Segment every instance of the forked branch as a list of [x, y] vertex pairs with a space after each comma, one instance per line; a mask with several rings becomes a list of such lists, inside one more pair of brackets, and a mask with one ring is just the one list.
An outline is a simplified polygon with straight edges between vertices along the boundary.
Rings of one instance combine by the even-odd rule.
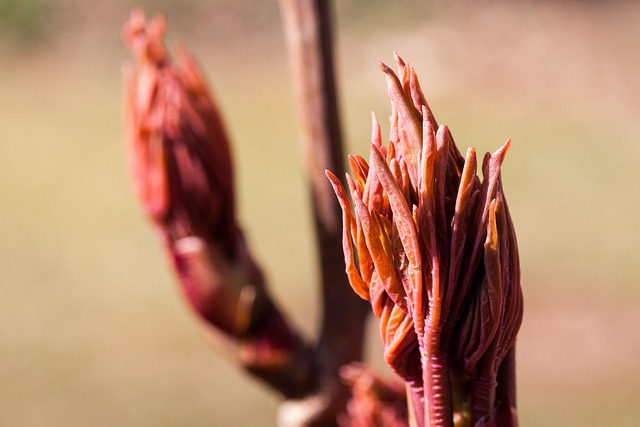
[[305, 161], [313, 211], [321, 275], [323, 315], [319, 341], [316, 348], [320, 372], [320, 393], [327, 405], [317, 422], [327, 425], [334, 423], [337, 411], [342, 410], [347, 397], [346, 390], [339, 378], [340, 369], [352, 362], [361, 360], [366, 305], [352, 293], [344, 270], [340, 208], [324, 175], [326, 169], [338, 171], [340, 176], [344, 176], [344, 156], [334, 71], [330, 4], [328, 0], [280, 0], [290, 66], [293, 77], [295, 99], [299, 117], [300, 141]]

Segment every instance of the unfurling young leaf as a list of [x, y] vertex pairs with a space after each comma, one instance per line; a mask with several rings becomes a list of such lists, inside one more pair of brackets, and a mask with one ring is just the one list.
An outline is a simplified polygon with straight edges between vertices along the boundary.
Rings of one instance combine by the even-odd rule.
[[[373, 311], [380, 319], [386, 362], [406, 382], [414, 413], [411, 417], [418, 426], [442, 427], [455, 426], [516, 426], [513, 360], [515, 339], [522, 317], [522, 300], [517, 243], [503, 193], [500, 170], [511, 140], [492, 155], [486, 154], [483, 164], [483, 179], [478, 178], [476, 154], [473, 147], [462, 157], [447, 126], [438, 125], [427, 103], [413, 68], [396, 55], [400, 78], [384, 63], [380, 67], [385, 74], [392, 108], [390, 138], [387, 146], [382, 144], [379, 125], [373, 115], [370, 165], [358, 156], [349, 157], [354, 177], [350, 182], [354, 214], [350, 211], [346, 193], [337, 179], [328, 173], [343, 210], [345, 227], [353, 228], [352, 220], [367, 242], [364, 248], [352, 232], [345, 232], [345, 252], [347, 273], [356, 292], [368, 288]], [[373, 260], [373, 274], [357, 268], [353, 248]]]

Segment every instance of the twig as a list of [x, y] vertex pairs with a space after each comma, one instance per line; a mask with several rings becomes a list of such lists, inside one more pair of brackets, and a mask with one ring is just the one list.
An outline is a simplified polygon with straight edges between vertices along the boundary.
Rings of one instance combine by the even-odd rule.
[[351, 290], [345, 273], [341, 241], [342, 237], [340, 208], [324, 175], [326, 169], [332, 170], [339, 176], [344, 176], [343, 152], [334, 75], [329, 0], [280, 0], [290, 64], [293, 76], [296, 103], [299, 115], [300, 138], [308, 175], [321, 270], [323, 316], [319, 341], [316, 350], [319, 372], [319, 393], [327, 398], [322, 413], [311, 414], [305, 425], [335, 425], [335, 414], [342, 409], [346, 400], [346, 390], [339, 380], [339, 368], [351, 362], [361, 360], [362, 354], [364, 321], [367, 313], [366, 306]]

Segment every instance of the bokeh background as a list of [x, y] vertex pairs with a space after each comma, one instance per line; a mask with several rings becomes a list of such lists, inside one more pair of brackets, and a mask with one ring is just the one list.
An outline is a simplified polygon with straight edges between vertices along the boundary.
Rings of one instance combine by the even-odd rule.
[[[519, 236], [526, 312], [518, 344], [518, 389], [521, 426], [637, 426], [640, 384], [640, 200], [640, 5], [631, 1], [395, 1], [340, 0], [336, 6], [337, 60], [342, 115], [350, 152], [367, 154], [371, 109], [384, 121], [390, 110], [378, 61], [391, 62], [394, 48], [416, 67], [438, 120], [449, 125], [461, 149], [495, 150], [510, 136], [514, 142], [503, 169], [505, 188]], [[277, 399], [233, 366], [234, 349], [215, 350], [202, 335], [181, 300], [158, 243], [129, 190], [123, 156], [120, 67], [129, 58], [120, 41], [120, 29], [135, 1], [0, 0], [0, 426], [274, 426]], [[275, 294], [299, 328], [313, 337], [318, 317], [314, 244], [298, 146], [294, 111], [277, 2], [238, 0], [143, 0], [137, 3], [149, 13], [163, 11], [169, 19], [169, 44], [184, 43], [200, 58], [221, 104], [233, 139], [242, 222]], [[380, 367], [378, 338], [372, 323], [369, 344], [370, 360]]]

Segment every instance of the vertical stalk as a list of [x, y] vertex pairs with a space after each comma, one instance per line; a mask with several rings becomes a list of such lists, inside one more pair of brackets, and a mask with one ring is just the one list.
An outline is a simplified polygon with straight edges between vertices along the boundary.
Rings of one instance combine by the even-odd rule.
[[498, 357], [495, 350], [495, 345], [492, 345], [488, 352], [483, 356], [478, 365], [478, 375], [472, 379], [470, 387], [471, 423], [474, 425], [483, 419], [482, 425], [493, 425], [494, 410], [496, 405], [497, 377], [497, 370], [498, 370], [496, 358]]
[[319, 367], [319, 393], [328, 395], [334, 424], [336, 412], [342, 410], [347, 397], [346, 390], [339, 380], [339, 369], [348, 363], [360, 360], [362, 356], [364, 321], [367, 312], [365, 303], [352, 292], [344, 271], [344, 262], [341, 243], [342, 236], [340, 208], [324, 175], [326, 168], [332, 171], [338, 176], [344, 176], [343, 150], [334, 74], [329, 0], [279, 0], [283, 19], [290, 66], [293, 75], [295, 98], [300, 124], [300, 138], [310, 189], [321, 274], [323, 318], [321, 323], [320, 338], [316, 348], [316, 354]]
[[516, 408], [516, 375], [515, 368], [516, 370], [515, 355], [515, 344], [507, 353], [498, 370], [497, 380], [498, 384], [496, 392], [496, 398], [499, 403], [507, 403]]
[[515, 344], [507, 353], [498, 370], [497, 379], [498, 385], [496, 391], [496, 405], [499, 411], [497, 423], [500, 427], [518, 427], [518, 421], [516, 407], [516, 379]]
[[487, 423], [492, 418], [495, 402], [496, 388], [497, 384], [494, 376], [483, 375], [471, 381], [471, 394], [470, 398], [471, 412], [471, 424], [474, 425], [484, 419]]
[[425, 393], [425, 407], [426, 417], [428, 421], [427, 426], [432, 427], [453, 427], [453, 408], [451, 384], [447, 354], [443, 353], [440, 343], [441, 333], [440, 329], [427, 328], [426, 346], [427, 350], [423, 356], [423, 377]]
[[409, 427], [421, 427], [425, 426], [425, 395], [423, 387], [419, 388], [413, 387], [407, 383], [406, 385], [407, 403]]

